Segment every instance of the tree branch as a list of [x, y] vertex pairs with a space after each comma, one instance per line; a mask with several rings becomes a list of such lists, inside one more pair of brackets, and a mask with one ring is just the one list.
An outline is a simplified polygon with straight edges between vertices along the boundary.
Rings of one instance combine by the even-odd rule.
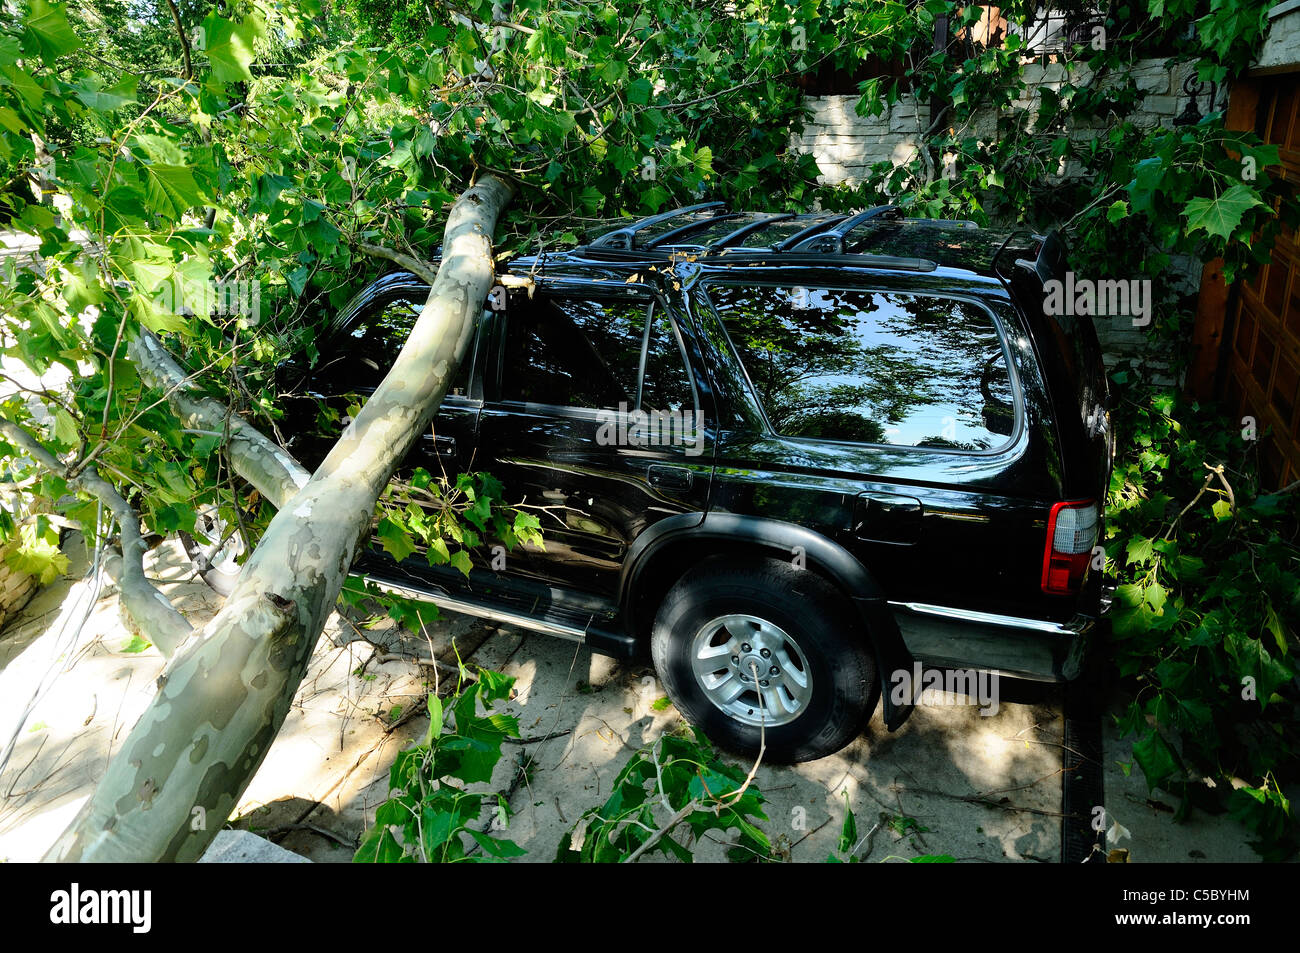
[[159, 590], [147, 581], [143, 567], [143, 555], [147, 548], [140, 531], [140, 517], [112, 484], [102, 478], [93, 466], [85, 467], [79, 475], [71, 475], [55, 456], [24, 429], [7, 418], [0, 417], [0, 433], [40, 465], [65, 479], [69, 488], [95, 497], [111, 511], [119, 526], [123, 554], [108, 571], [118, 585], [121, 604], [142, 635], [169, 657], [192, 630], [190, 624]]
[[229, 440], [225, 449], [234, 469], [276, 507], [281, 509], [307, 483], [310, 475], [289, 453], [220, 403], [199, 393], [196, 385], [154, 335], [142, 327], [139, 337], [128, 343], [128, 353], [143, 380], [166, 394], [169, 403], [187, 428], [229, 433]]
[[193, 79], [193, 73], [189, 40], [185, 32], [175, 0], [166, 0], [179, 38], [181, 43], [184, 60], [185, 79]]
[[361, 250], [372, 256], [390, 261], [397, 264], [421, 278], [431, 285], [436, 278], [437, 269], [413, 257], [386, 247], [362, 242], [358, 244]]

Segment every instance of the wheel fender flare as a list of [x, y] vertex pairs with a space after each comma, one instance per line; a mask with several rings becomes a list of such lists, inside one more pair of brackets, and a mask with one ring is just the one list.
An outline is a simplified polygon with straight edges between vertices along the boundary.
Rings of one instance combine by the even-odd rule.
[[763, 517], [726, 513], [687, 513], [661, 520], [639, 536], [628, 550], [619, 579], [619, 603], [627, 619], [650, 568], [678, 544], [687, 541], [704, 549], [710, 542], [740, 543], [791, 559], [801, 555], [807, 568], [818, 571], [846, 593], [866, 628], [877, 655], [878, 673], [881, 683], [884, 721], [889, 731], [896, 730], [909, 716], [914, 705], [893, 698], [891, 672], [911, 672], [914, 659], [904, 642], [882, 588], [861, 562], [836, 542], [806, 527]]

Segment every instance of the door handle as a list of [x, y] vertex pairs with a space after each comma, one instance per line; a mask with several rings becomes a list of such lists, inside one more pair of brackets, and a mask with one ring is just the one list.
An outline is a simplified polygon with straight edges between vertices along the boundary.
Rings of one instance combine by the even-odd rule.
[[681, 467], [656, 464], [649, 466], [647, 474], [648, 481], [651, 485], [665, 489], [684, 490], [690, 489], [693, 484], [693, 474], [691, 470]]
[[452, 456], [457, 454], [458, 448], [456, 438], [449, 436], [441, 436], [430, 433], [426, 433], [422, 436], [426, 444], [432, 444], [436, 452], [440, 455], [447, 455]]

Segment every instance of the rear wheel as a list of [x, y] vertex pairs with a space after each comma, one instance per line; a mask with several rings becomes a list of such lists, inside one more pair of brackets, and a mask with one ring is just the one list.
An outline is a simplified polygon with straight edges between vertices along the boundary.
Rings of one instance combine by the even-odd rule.
[[768, 759], [786, 762], [807, 761], [834, 753], [855, 738], [875, 707], [880, 692], [876, 664], [860, 622], [843, 596], [820, 576], [774, 559], [738, 564], [717, 557], [700, 564], [670, 590], [658, 611], [651, 638], [652, 657], [669, 695], [681, 713], [723, 748], [753, 756], [765, 734]]

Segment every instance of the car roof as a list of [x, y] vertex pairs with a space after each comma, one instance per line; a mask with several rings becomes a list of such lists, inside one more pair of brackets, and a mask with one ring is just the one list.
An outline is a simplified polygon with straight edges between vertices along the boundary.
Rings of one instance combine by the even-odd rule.
[[607, 229], [571, 251], [524, 257], [511, 262], [516, 266], [577, 265], [583, 262], [625, 263], [688, 259], [709, 264], [791, 265], [865, 267], [899, 271], [927, 272], [943, 268], [985, 277], [999, 277], [1016, 258], [1035, 258], [1043, 238], [1030, 232], [987, 229], [969, 221], [907, 217], [901, 206], [885, 205], [854, 213], [820, 211], [800, 214], [729, 210], [722, 202], [708, 202], [625, 222]]

